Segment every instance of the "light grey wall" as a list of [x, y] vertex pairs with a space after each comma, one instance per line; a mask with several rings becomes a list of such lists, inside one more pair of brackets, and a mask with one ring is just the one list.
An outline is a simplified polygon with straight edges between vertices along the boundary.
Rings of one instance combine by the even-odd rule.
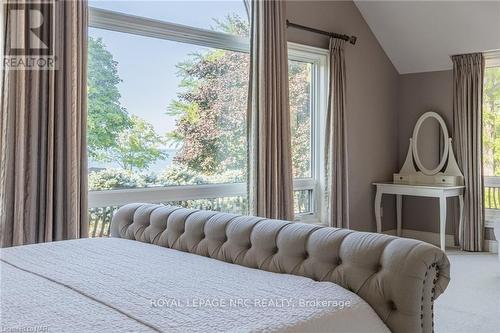
[[[398, 98], [398, 147], [399, 167], [403, 164], [414, 125], [420, 115], [426, 111], [431, 110], [438, 112], [446, 121], [450, 135], [453, 139], [452, 126], [452, 88], [453, 72], [449, 71], [442, 71], [400, 75]], [[439, 209], [437, 199], [415, 198], [405, 197], [403, 210], [404, 220], [404, 228], [421, 231], [434, 232], [439, 232]], [[453, 234], [458, 216], [458, 203], [456, 199], [448, 199], [447, 234]], [[485, 239], [490, 240], [494, 239], [493, 233], [488, 227], [485, 232]], [[434, 137], [432, 141], [437, 142], [438, 138]]]
[[[415, 122], [422, 113], [429, 110], [435, 111], [443, 116], [452, 136], [452, 71], [444, 71], [399, 75], [356, 7], [351, 1], [333, 1], [287, 0], [287, 18], [293, 22], [323, 30], [355, 35], [359, 38], [355, 46], [347, 45], [346, 50], [347, 84], [347, 108], [350, 192], [350, 206], [351, 228], [359, 230], [376, 231], [373, 210], [374, 190], [371, 182], [392, 180], [392, 174], [398, 171], [404, 161]], [[437, 201], [432, 199], [405, 197], [403, 206], [404, 228], [421, 231], [439, 232], [439, 214]], [[288, 41], [324, 48], [328, 48], [328, 37], [293, 29], [288, 29]], [[394, 199], [389, 196], [383, 200], [384, 207], [383, 230], [395, 229], [395, 210]], [[455, 199], [449, 199], [448, 208], [447, 234], [453, 234], [454, 221], [458, 218], [457, 209], [458, 204]], [[429, 150], [428, 154], [435, 154], [435, 151]]]
[[[349, 1], [298, 1], [288, 0], [287, 5], [287, 17], [292, 22], [328, 31], [338, 32], [358, 36], [358, 41], [355, 46], [348, 44], [346, 49], [347, 91], [347, 118], [349, 161], [350, 216], [351, 228], [359, 230], [375, 231], [375, 225], [373, 209], [374, 189], [371, 183], [375, 181], [389, 180], [396, 169], [398, 156], [397, 117], [397, 92], [399, 75], [371, 31], [353, 2]], [[328, 37], [290, 28], [288, 32], [288, 39], [291, 41], [323, 48], [328, 48]], [[395, 228], [394, 217], [394, 199], [389, 197], [384, 200], [384, 230]]]
[[[452, 136], [452, 71], [444, 71], [399, 75], [356, 7], [351, 1], [333, 1], [287, 0], [287, 18], [293, 22], [323, 30], [355, 35], [359, 38], [355, 46], [347, 45], [346, 50], [347, 84], [347, 108], [350, 191], [350, 206], [351, 228], [359, 230], [376, 231], [373, 210], [374, 190], [371, 182], [392, 180], [392, 174], [398, 171], [404, 161], [415, 122], [422, 113], [429, 110], [435, 111], [443, 116]], [[404, 228], [421, 231], [439, 232], [439, 214], [437, 201], [432, 199], [405, 197], [403, 206]], [[328, 37], [289, 28], [288, 33], [289, 41], [328, 49]], [[384, 207], [383, 230], [395, 229], [395, 210], [394, 199], [389, 196], [383, 203]], [[449, 198], [448, 209], [447, 234], [453, 234], [453, 223], [458, 217], [456, 200]], [[428, 150], [429, 155], [436, 152]]]
[[[409, 139], [412, 135], [413, 128], [418, 118], [426, 111], [434, 111], [440, 114], [446, 121], [450, 136], [452, 133], [452, 82], [453, 76], [452, 71], [438, 71], [432, 72], [400, 75], [398, 98], [398, 168], [403, 165], [408, 149]], [[439, 232], [439, 210], [438, 201], [432, 198], [404, 197], [403, 207], [404, 228], [421, 231], [434, 232]], [[458, 217], [455, 199], [448, 199], [447, 234], [453, 234], [453, 222]], [[435, 148], [430, 148], [426, 153], [436, 154]], [[438, 143], [439, 137], [435, 135], [431, 140]]]

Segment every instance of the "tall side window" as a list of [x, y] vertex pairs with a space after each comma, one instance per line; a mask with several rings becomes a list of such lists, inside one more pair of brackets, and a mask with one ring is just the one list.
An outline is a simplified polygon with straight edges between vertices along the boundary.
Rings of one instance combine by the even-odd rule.
[[319, 222], [321, 207], [321, 169], [323, 157], [323, 148], [324, 126], [327, 97], [327, 87], [326, 80], [328, 51], [292, 43], [289, 43], [289, 79], [291, 123], [292, 133], [292, 158], [294, 181], [294, 207], [297, 218], [303, 221]]
[[[91, 2], [89, 38], [88, 92], [88, 111], [89, 193], [91, 236], [107, 235], [109, 222], [115, 208], [130, 202], [164, 203], [245, 214], [248, 210], [246, 191], [247, 169], [247, 105], [249, 58], [249, 29], [248, 16], [243, 2], [223, 2], [216, 8], [191, 8], [192, 3], [186, 2], [184, 7], [178, 3], [164, 12], [157, 7], [172, 3], [150, 2]], [[318, 190], [320, 148], [318, 127], [320, 115], [326, 101], [325, 87], [326, 51], [290, 44], [289, 67], [295, 209], [298, 219], [316, 221], [319, 209]], [[192, 17], [204, 17], [195, 22]]]
[[486, 64], [484, 80], [483, 97], [483, 162], [484, 184], [484, 195], [485, 217], [486, 226], [492, 226], [493, 221], [500, 219], [500, 54], [494, 55], [486, 56]]

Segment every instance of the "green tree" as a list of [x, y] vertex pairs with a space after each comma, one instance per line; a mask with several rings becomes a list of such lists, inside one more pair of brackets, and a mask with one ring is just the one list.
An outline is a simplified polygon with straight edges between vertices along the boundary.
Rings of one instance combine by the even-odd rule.
[[118, 136], [117, 141], [115, 146], [109, 149], [107, 155], [109, 159], [116, 162], [124, 169], [129, 171], [146, 169], [154, 162], [160, 159], [164, 159], [168, 156], [161, 148], [165, 143], [165, 138], [157, 134], [152, 125], [143, 119], [133, 114], [129, 119], [131, 123], [130, 127], [124, 129]]
[[[168, 136], [170, 140], [181, 148], [174, 158], [174, 162], [196, 172], [206, 175], [222, 174], [230, 170], [240, 170], [245, 173], [247, 162], [247, 105], [249, 58], [248, 54], [221, 50], [211, 50], [206, 52], [193, 54], [185, 61], [177, 65], [178, 73], [182, 80], [180, 86], [184, 91], [168, 106], [168, 114], [177, 117], [175, 129]], [[293, 137], [292, 141], [294, 176], [307, 176], [310, 166], [310, 102], [309, 98], [310, 82], [310, 64], [292, 61], [290, 69], [290, 103]], [[248, 36], [248, 23], [235, 16], [231, 16], [222, 21], [217, 21], [216, 30], [244, 36]]]
[[190, 59], [178, 65], [178, 73], [182, 77], [181, 86], [186, 91], [178, 94], [178, 98], [169, 105], [168, 114], [177, 117], [175, 129], [169, 134], [169, 138], [179, 144], [180, 148], [174, 159], [175, 162], [184, 165], [194, 171], [204, 174], [213, 174], [222, 172], [229, 169], [237, 169], [244, 170], [246, 165], [246, 114], [248, 71], [248, 55], [242, 53], [218, 50], [214, 50], [201, 54], [193, 54]]
[[[247, 54], [221, 50], [211, 50], [206, 52], [191, 54], [189, 58], [177, 65], [178, 74], [181, 78], [180, 86], [184, 91], [178, 94], [177, 99], [170, 103], [167, 114], [177, 117], [175, 129], [169, 133], [169, 139], [181, 148], [174, 158], [174, 163], [184, 166], [195, 172], [207, 175], [212, 175], [230, 170], [239, 170], [244, 173], [246, 168], [246, 113], [249, 59]], [[231, 15], [222, 20], [214, 20], [216, 26], [211, 29], [244, 37], [249, 35], [249, 27], [247, 22], [235, 15]]]
[[88, 82], [88, 143], [89, 157], [94, 160], [108, 162], [115, 162], [128, 171], [145, 169], [157, 160], [166, 158], [166, 154], [161, 149], [161, 145], [165, 143], [164, 138], [156, 133], [152, 125], [135, 115], [130, 116], [125, 108], [121, 107], [118, 85], [121, 81], [118, 72], [118, 62], [113, 59], [113, 55], [108, 51], [101, 38], [95, 39], [90, 36], [89, 41]]
[[146, 187], [149, 185], [156, 183], [156, 176], [143, 173], [132, 172], [124, 169], [109, 168], [90, 173], [89, 175], [88, 182], [89, 190], [104, 190], [126, 188]]
[[492, 68], [487, 68], [485, 72], [483, 96], [483, 162], [485, 175], [492, 176], [500, 176], [500, 67], [494, 67]]
[[289, 61], [289, 88], [290, 114], [292, 137], [292, 164], [294, 177], [306, 177], [310, 176], [311, 156], [310, 157], [311, 147], [311, 115], [310, 110], [311, 99], [310, 101], [311, 64], [297, 61]]
[[126, 109], [121, 106], [119, 99], [121, 97], [117, 86], [121, 81], [118, 74], [118, 63], [113, 60], [113, 56], [106, 48], [101, 38], [95, 39], [89, 36], [88, 45], [88, 131], [87, 137], [89, 157], [94, 160], [104, 161], [108, 160], [107, 153], [108, 149], [116, 148], [116, 143], [118, 136], [123, 130], [128, 129], [131, 125]]

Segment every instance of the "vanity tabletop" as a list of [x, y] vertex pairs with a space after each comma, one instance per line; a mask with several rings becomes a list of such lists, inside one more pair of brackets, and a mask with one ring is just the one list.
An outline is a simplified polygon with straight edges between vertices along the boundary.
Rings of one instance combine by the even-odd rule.
[[462, 185], [457, 186], [457, 185], [435, 184], [415, 184], [405, 183], [383, 182], [374, 182], [373, 185], [378, 186], [385, 186], [389, 185], [390, 186], [403, 187], [410, 188], [408, 187], [419, 188], [440, 189], [461, 189], [466, 187]]

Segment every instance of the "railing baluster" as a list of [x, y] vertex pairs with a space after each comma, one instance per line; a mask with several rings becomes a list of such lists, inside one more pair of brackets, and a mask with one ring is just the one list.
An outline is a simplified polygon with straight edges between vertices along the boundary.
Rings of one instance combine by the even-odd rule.
[[498, 197], [499, 193], [499, 189], [500, 188], [496, 187], [494, 189], [493, 187], [493, 192], [495, 204], [494, 208], [496, 209], [500, 208], [499, 200], [500, 198]]
[[491, 189], [492, 188], [488, 187], [488, 207], [492, 207], [492, 202], [491, 193]]
[[107, 219], [107, 212], [109, 208], [110, 207], [107, 207], [104, 209], [103, 220], [101, 224], [100, 232], [99, 233], [99, 237], [102, 237], [103, 235], [103, 233]]
[[484, 204], [486, 208], [489, 208], [490, 205], [489, 204], [488, 191], [487, 193], [488, 189], [486, 186], [484, 189]]
[[99, 214], [99, 210], [100, 212], [101, 208], [96, 208], [95, 211], [95, 215], [96, 213], [93, 223], [92, 232], [92, 236], [90, 237], [95, 237], [96, 230], [98, 221], [101, 214]]
[[490, 194], [491, 192], [490, 197], [491, 203], [490, 207], [494, 209], [496, 206], [495, 189], [495, 187], [491, 187], [490, 190]]
[[107, 226], [107, 230], [106, 235], [109, 236], [110, 236], [110, 231], [111, 221], [112, 217], [114, 214], [115, 209], [117, 209], [116, 207], [112, 207], [112, 211], [110, 221]]
[[493, 207], [491, 207], [497, 209], [498, 207], [497, 197], [497, 193], [496, 189], [498, 189], [494, 187], [492, 188], [493, 202]]
[[490, 207], [494, 208], [494, 204], [492, 196], [492, 188], [490, 188], [492, 187], [488, 188], [488, 193], [489, 207]]
[[490, 186], [488, 189], [488, 197], [489, 207], [494, 207], [494, 204], [492, 196], [492, 189]]
[[491, 189], [490, 187], [490, 191], [491, 195], [490, 193], [491, 203], [491, 207], [494, 208], [496, 207], [495, 189], [493, 186]]

